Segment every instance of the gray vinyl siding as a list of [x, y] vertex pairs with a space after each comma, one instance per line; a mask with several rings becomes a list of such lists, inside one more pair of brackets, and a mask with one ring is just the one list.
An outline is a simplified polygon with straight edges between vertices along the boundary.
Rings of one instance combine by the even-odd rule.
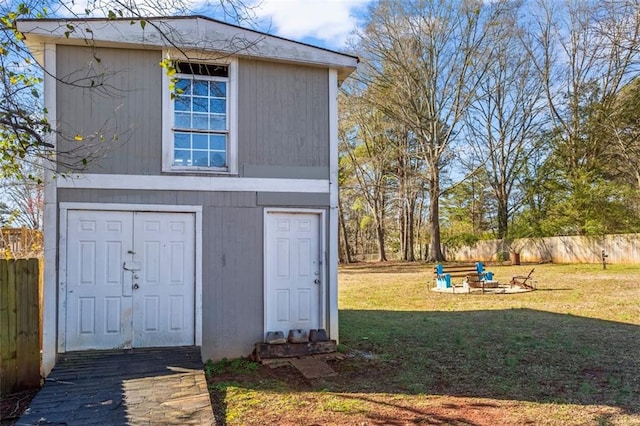
[[330, 194], [326, 193], [295, 193], [257, 192], [257, 204], [262, 206], [285, 207], [311, 206], [318, 207], [325, 207], [330, 205]]
[[226, 357], [231, 358], [250, 355], [256, 343], [263, 340], [264, 308], [263, 254], [264, 208], [280, 206], [307, 208], [326, 208], [327, 204], [322, 204], [323, 199], [328, 200], [328, 194], [287, 193], [280, 196], [273, 194], [250, 192], [225, 192], [121, 190], [58, 189], [58, 202], [99, 203], [123, 204], [123, 209], [136, 204], [198, 205], [203, 207], [202, 234], [203, 313], [202, 334], [203, 338], [202, 351], [204, 359], [210, 358], [216, 360]]
[[100, 190], [90, 189], [58, 189], [58, 202], [108, 203], [125, 204], [193, 205], [207, 207], [256, 207], [256, 192], [216, 192], [182, 191], [140, 190], [104, 189]]
[[[99, 48], [95, 49], [58, 45], [56, 53], [57, 65], [56, 74], [60, 80], [56, 86], [56, 96], [57, 124], [60, 135], [57, 140], [60, 154], [67, 162], [76, 163], [83, 158], [88, 159], [84, 173], [157, 175], [161, 173], [162, 139], [161, 117], [162, 71], [158, 64], [161, 59], [161, 51]], [[78, 134], [85, 138], [81, 143], [73, 139]], [[61, 171], [67, 171], [67, 166], [60, 166]], [[81, 164], [75, 170], [83, 169]]]
[[233, 358], [249, 355], [252, 351], [255, 343], [263, 340], [264, 307], [263, 256], [263, 212], [261, 208], [237, 208], [211, 207], [205, 214], [209, 216], [206, 220], [207, 226], [203, 226], [203, 250], [205, 254], [202, 267], [207, 269], [207, 273], [203, 273], [203, 287], [208, 286], [206, 298], [203, 291], [203, 339], [202, 350], [204, 354], [213, 354], [213, 359], [219, 359], [223, 357]]
[[[88, 173], [145, 175], [162, 175], [162, 90], [162, 70], [158, 65], [162, 57], [160, 51], [101, 48], [97, 49], [58, 45], [57, 50], [57, 76], [61, 81], [57, 83], [57, 125], [60, 132], [57, 142], [64, 163], [77, 163], [73, 170]], [[328, 69], [245, 59], [239, 59], [238, 65], [238, 168], [241, 177], [268, 178], [329, 179], [329, 108]], [[74, 140], [74, 135], [82, 135], [85, 139], [81, 142]], [[83, 88], [78, 85], [91, 85], [91, 79], [95, 87]], [[78, 164], [84, 157], [88, 160], [86, 165]], [[61, 171], [68, 171], [69, 167], [61, 166]], [[93, 76], [90, 80], [82, 79], [87, 76]]]
[[[295, 176], [316, 179], [329, 177], [329, 118], [328, 73], [326, 69], [243, 59], [239, 61], [239, 96], [238, 100], [239, 118], [239, 129], [238, 133], [240, 166], [242, 170], [255, 172], [260, 170], [268, 175], [267, 166], [276, 169], [280, 167], [309, 167], [309, 176]], [[318, 177], [318, 170], [313, 168], [321, 168], [322, 177]]]
[[328, 179], [328, 167], [309, 167], [287, 166], [273, 166], [255, 165], [243, 164], [241, 173], [243, 177], [274, 178], [307, 179]]

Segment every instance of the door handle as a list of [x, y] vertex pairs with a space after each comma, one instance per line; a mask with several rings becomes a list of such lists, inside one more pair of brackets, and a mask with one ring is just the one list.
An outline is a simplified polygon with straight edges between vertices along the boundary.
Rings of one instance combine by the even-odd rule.
[[139, 289], [139, 287], [138, 283], [136, 283], [133, 285], [133, 289]]
[[314, 281], [315, 284], [320, 284], [320, 280], [316, 278]]

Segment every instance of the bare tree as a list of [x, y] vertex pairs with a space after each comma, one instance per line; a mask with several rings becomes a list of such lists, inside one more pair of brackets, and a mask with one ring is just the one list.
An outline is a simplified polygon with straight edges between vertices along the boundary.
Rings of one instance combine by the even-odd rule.
[[534, 153], [538, 150], [540, 141], [539, 135], [543, 125], [544, 89], [541, 79], [534, 67], [534, 59], [520, 53], [524, 50], [522, 33], [527, 30], [518, 23], [518, 15], [523, 10], [515, 4], [491, 30], [488, 38], [493, 46], [489, 63], [484, 77], [477, 86], [477, 99], [470, 107], [465, 119], [465, 155], [462, 160], [470, 171], [481, 168], [491, 189], [496, 206], [497, 238], [502, 239], [507, 238], [509, 223], [514, 213], [521, 205], [523, 194], [517, 191], [518, 184]]
[[430, 239], [428, 261], [444, 261], [440, 238], [439, 200], [443, 191], [441, 175], [449, 157], [450, 144], [457, 136], [464, 114], [475, 99], [478, 86], [485, 76], [490, 47], [487, 43], [486, 35], [501, 7], [501, 1], [488, 4], [473, 0], [443, 1], [414, 0], [405, 2], [381, 1], [371, 8], [365, 28], [359, 35], [359, 47], [364, 59], [363, 77], [372, 89], [386, 94], [376, 98], [382, 100], [378, 106], [385, 115], [410, 131], [418, 143], [420, 157], [424, 160], [427, 171], [426, 179], [430, 204], [428, 216]]
[[630, 182], [640, 193], [640, 80], [636, 78], [621, 90], [614, 102], [612, 110], [603, 120], [603, 137], [607, 137], [611, 142], [615, 160], [616, 172], [622, 179]]
[[597, 2], [562, 2], [540, 1], [531, 10], [530, 30], [524, 44], [544, 84], [549, 115], [553, 125], [553, 150], [550, 158], [551, 168], [558, 174], [559, 190], [564, 192], [558, 208], [565, 217], [563, 229], [555, 232], [583, 234], [597, 228], [590, 224], [608, 222], [606, 211], [615, 204], [624, 201], [625, 195], [607, 181], [613, 146], [603, 135], [602, 130], [615, 108], [616, 94], [636, 76], [640, 62], [640, 5], [637, 0], [609, 0]]
[[400, 205], [398, 218], [399, 226], [401, 259], [407, 261], [415, 261], [415, 239], [417, 202], [422, 190], [423, 173], [424, 169], [422, 158], [416, 154], [417, 144], [411, 133], [401, 128], [392, 132], [395, 150], [395, 175], [397, 182], [397, 200]]
[[42, 170], [37, 161], [32, 162], [22, 162], [20, 166], [20, 178], [15, 177], [11, 177], [0, 180], [0, 190], [2, 194], [3, 207], [0, 212], [2, 218], [3, 226], [16, 227], [24, 227], [41, 231], [43, 223], [44, 208], [42, 174]]
[[385, 228], [388, 194], [388, 181], [391, 167], [390, 146], [387, 142], [387, 131], [389, 124], [384, 115], [378, 110], [369, 108], [369, 103], [366, 99], [366, 93], [358, 92], [354, 88], [349, 97], [341, 96], [343, 116], [340, 122], [339, 134], [341, 151], [345, 156], [345, 166], [349, 168], [345, 172], [351, 174], [357, 183], [359, 190], [359, 194], [365, 201], [371, 213], [375, 228], [379, 262], [387, 260], [385, 245]]
[[610, 109], [617, 93], [638, 71], [640, 48], [640, 17], [637, 1], [614, 1], [592, 2], [569, 2], [563, 7], [560, 3], [550, 2], [540, 3], [535, 25], [539, 29], [527, 43], [532, 60], [537, 57], [536, 50], [543, 54], [542, 61], [533, 61], [545, 85], [545, 93], [553, 125], [560, 133], [566, 169], [569, 173], [579, 173], [581, 169], [597, 163], [607, 145], [594, 138], [589, 138], [589, 121], [596, 117], [589, 114], [600, 112], [588, 109], [589, 105], [599, 104], [601, 108]]

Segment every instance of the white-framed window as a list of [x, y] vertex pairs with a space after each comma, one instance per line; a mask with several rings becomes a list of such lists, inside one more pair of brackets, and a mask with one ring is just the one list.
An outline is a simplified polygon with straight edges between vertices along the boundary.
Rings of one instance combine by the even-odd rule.
[[164, 72], [163, 85], [163, 171], [217, 173], [233, 174], [237, 172], [237, 147], [236, 116], [237, 80], [236, 61], [214, 62], [195, 60], [177, 60], [173, 62], [176, 72], [170, 79]]

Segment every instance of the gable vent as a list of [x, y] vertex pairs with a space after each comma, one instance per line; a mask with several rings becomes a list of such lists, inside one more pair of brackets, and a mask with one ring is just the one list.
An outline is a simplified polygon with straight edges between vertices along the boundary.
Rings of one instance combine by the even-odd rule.
[[228, 77], [228, 66], [224, 65], [205, 64], [201, 63], [188, 62], [176, 61], [174, 64], [177, 73], [184, 74], [198, 75], [205, 76], [224, 77]]

